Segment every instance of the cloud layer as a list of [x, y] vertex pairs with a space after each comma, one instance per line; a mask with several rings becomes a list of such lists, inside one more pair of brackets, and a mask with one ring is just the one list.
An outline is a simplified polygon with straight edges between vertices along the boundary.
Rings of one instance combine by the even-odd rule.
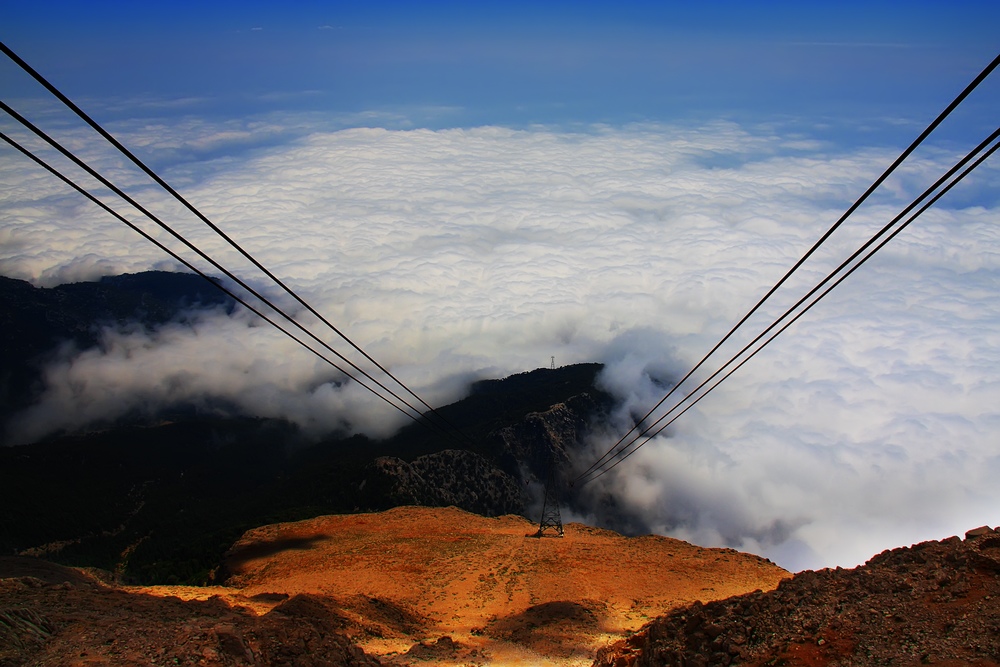
[[[622, 401], [621, 427], [627, 410], [643, 411], [663, 394], [656, 382], [685, 373], [895, 157], [895, 150], [838, 151], [812, 137], [718, 122], [695, 126], [590, 127], [577, 132], [489, 127], [435, 131], [360, 128], [310, 134], [284, 133], [272, 120], [263, 125], [277, 146], [223, 126], [121, 127], [122, 138], [169, 166], [166, 174], [196, 205], [367, 350], [434, 404], [458, 398], [469, 380], [548, 365], [598, 360], [609, 364], [602, 382]], [[995, 208], [958, 196], [961, 206], [935, 208], [762, 354], [658, 439], [587, 489], [588, 518], [756, 551], [790, 568], [854, 564], [884, 548], [998, 522], [1000, 457], [992, 444], [1000, 418], [1000, 245]], [[24, 439], [172, 399], [227, 401], [255, 414], [286, 417], [318, 430], [345, 426], [379, 436], [405, 419], [357, 388], [337, 388], [338, 374], [250, 317], [208, 313], [194, 323], [147, 331], [107, 331], [103, 352], [71, 353], [50, 368], [51, 391], [18, 423]], [[56, 182], [5, 153], [0, 158], [0, 179], [9, 186], [0, 205], [0, 273], [46, 285], [120, 272], [173, 267], [173, 262]], [[931, 148], [835, 236], [792, 287], [816, 280], [955, 158], [949, 150]], [[258, 285], [261, 279], [150, 187], [139, 187], [141, 198]], [[141, 182], [110, 155], [97, 155], [99, 163], [129, 182]], [[591, 448], [603, 452], [618, 436], [595, 432]], [[756, 321], [759, 326], [793, 300], [792, 291]], [[246, 145], [239, 160], [228, 158], [227, 145]], [[996, 179], [996, 168], [986, 167], [976, 180]]]

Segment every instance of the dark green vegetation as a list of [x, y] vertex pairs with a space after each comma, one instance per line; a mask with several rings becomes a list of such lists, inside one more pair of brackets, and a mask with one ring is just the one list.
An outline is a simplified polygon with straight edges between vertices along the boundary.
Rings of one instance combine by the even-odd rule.
[[[144, 583], [205, 583], [211, 581], [225, 551], [247, 529], [268, 523], [301, 519], [324, 514], [388, 509], [393, 503], [385, 481], [371, 471], [375, 458], [389, 455], [407, 461], [445, 449], [465, 449], [477, 453], [495, 467], [520, 480], [519, 466], [497, 431], [584, 392], [596, 398], [588, 406], [598, 405], [604, 398], [592, 387], [599, 364], [582, 364], [553, 370], [542, 369], [502, 379], [477, 382], [466, 399], [439, 409], [439, 413], [466, 436], [459, 443], [415, 423], [388, 440], [374, 441], [362, 436], [330, 437], [319, 442], [306, 442], [294, 426], [281, 421], [242, 417], [205, 416], [179, 409], [171, 411], [170, 421], [129, 422], [95, 432], [65, 436], [30, 445], [0, 448], [0, 556], [28, 552], [65, 564], [116, 570], [124, 579]], [[55, 317], [62, 329], [36, 335], [49, 341], [76, 330], [81, 348], [94, 330], [76, 315]], [[159, 323], [179, 314], [190, 299], [167, 299], [174, 307], [154, 316]], [[147, 296], [134, 302], [154, 314]], [[118, 321], [128, 314], [118, 311]]]

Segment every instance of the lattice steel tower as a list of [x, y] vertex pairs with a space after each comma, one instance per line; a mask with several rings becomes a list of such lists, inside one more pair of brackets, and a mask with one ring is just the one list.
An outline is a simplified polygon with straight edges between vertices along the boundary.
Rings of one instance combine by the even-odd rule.
[[542, 537], [549, 533], [556, 537], [563, 537], [564, 533], [560, 511], [560, 496], [554, 471], [554, 466], [551, 466], [545, 489], [542, 512], [538, 530], [534, 536]]

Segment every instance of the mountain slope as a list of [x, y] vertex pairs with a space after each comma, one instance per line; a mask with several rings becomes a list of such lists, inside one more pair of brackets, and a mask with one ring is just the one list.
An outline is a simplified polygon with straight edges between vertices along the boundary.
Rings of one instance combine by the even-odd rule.
[[[609, 398], [593, 386], [600, 364], [579, 364], [475, 382], [465, 398], [436, 411], [463, 434], [454, 440], [414, 423], [384, 441], [335, 433], [308, 441], [292, 423], [219, 409], [207, 414], [194, 406], [165, 405], [160, 413], [131, 415], [129, 419], [23, 446], [0, 448], [0, 553], [42, 556], [70, 565], [98, 567], [114, 571], [125, 580], [147, 583], [209, 583], [225, 549], [247, 529], [260, 525], [333, 513], [383, 510], [399, 505], [456, 506], [488, 516], [524, 513], [532, 500], [528, 494], [546, 477], [552, 462], [563, 463], [591, 424], [608, 408]], [[0, 381], [9, 391], [0, 413], [27, 404], [41, 385], [41, 367], [62, 344], [78, 350], [99, 344], [102, 327], [138, 324], [149, 329], [188, 315], [193, 307], [233, 306], [198, 275], [150, 272], [42, 290], [12, 279], [0, 279], [0, 292], [8, 303], [0, 333], [0, 346], [8, 372]]]
[[60, 285], [52, 288], [37, 288], [25, 281], [0, 276], [0, 301], [4, 306], [0, 311], [0, 435], [4, 422], [15, 412], [31, 404], [42, 390], [42, 368], [60, 346], [68, 344], [82, 350], [99, 344], [101, 327], [135, 323], [147, 328], [153, 328], [180, 317], [188, 311], [221, 306], [231, 309], [235, 302], [202, 277], [192, 274], [157, 271], [103, 277], [98, 281]]
[[190, 595], [183, 599], [154, 591], [120, 588], [81, 571], [26, 559], [0, 558], [0, 666], [15, 667], [23, 665], [211, 665], [242, 666], [293, 665], [304, 667], [372, 667], [380, 663], [355, 646], [343, 632], [348, 621], [334, 611], [318, 614], [312, 599], [295, 597], [258, 615], [245, 606], [235, 605], [218, 595]]
[[567, 525], [565, 538], [533, 538], [534, 524], [518, 516], [486, 518], [453, 508], [406, 507], [375, 514], [336, 515], [257, 528], [244, 534], [227, 554], [225, 587], [124, 587], [99, 581], [90, 574], [29, 559], [0, 559], [0, 664], [155, 664], [202, 665], [345, 665], [382, 663], [396, 665], [588, 665], [598, 648], [651, 617], [693, 600], [706, 601], [759, 588], [772, 588], [789, 573], [758, 557], [725, 549], [703, 549], [674, 539], [650, 536], [630, 538], [576, 524]]
[[965, 541], [955, 537], [882, 552], [859, 568], [800, 572], [774, 589], [701, 605], [696, 603], [651, 622], [638, 634], [603, 652], [595, 664], [601, 667], [672, 665], [816, 665], [936, 665], [994, 667], [1000, 663], [1000, 529], [983, 528], [968, 532]]
[[[102, 567], [144, 583], [208, 583], [225, 549], [245, 531], [259, 525], [332, 513], [388, 509], [399, 504], [456, 505], [488, 515], [524, 512], [526, 480], [541, 476], [537, 465], [575, 445], [575, 434], [602, 410], [603, 400], [592, 384], [600, 365], [583, 364], [554, 370], [542, 369], [518, 376], [514, 382], [489, 380], [476, 384], [470, 397], [440, 410], [474, 442], [474, 449], [456, 450], [452, 442], [437, 440], [415, 425], [382, 442], [358, 436], [306, 443], [293, 425], [281, 421], [247, 418], [190, 417], [178, 422], [128, 426], [18, 447], [0, 448], [0, 504], [6, 512], [0, 523], [0, 552], [44, 556], [69, 565]], [[523, 422], [554, 424], [512, 444], [509, 432]]]

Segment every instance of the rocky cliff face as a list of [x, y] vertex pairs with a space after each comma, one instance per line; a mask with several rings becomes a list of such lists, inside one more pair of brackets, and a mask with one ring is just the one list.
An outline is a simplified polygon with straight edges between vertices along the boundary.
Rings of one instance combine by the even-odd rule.
[[422, 456], [409, 463], [395, 457], [378, 457], [368, 468], [360, 490], [372, 494], [373, 502], [389, 507], [404, 505], [417, 505], [435, 507], [455, 506], [487, 517], [521, 513], [523, 506], [518, 482], [510, 475], [494, 466], [482, 456], [466, 450], [444, 450], [433, 454]]
[[467, 450], [446, 450], [419, 457], [410, 462], [394, 457], [380, 457], [369, 465], [359, 489], [361, 504], [369, 507], [386, 508], [402, 505], [418, 505], [436, 507], [453, 506], [485, 516], [499, 516], [505, 514], [523, 514], [530, 503], [529, 484], [545, 481], [550, 467], [568, 469], [569, 452], [578, 446], [591, 420], [601, 409], [599, 401], [592, 394], [584, 393], [552, 406], [549, 410], [531, 413], [518, 422], [494, 431], [487, 439], [495, 456], [491, 459]]
[[602, 652], [594, 664], [603, 667], [670, 665], [724, 666], [731, 665], [847, 665], [855, 666], [936, 664], [990, 666], [1000, 664], [1000, 529], [981, 528], [968, 532], [965, 541], [955, 537], [882, 552], [860, 568], [801, 572], [768, 593], [757, 592], [703, 605], [696, 603], [655, 620], [633, 637]]
[[519, 422], [501, 429], [496, 434], [502, 450], [518, 463], [520, 475], [527, 479], [546, 481], [550, 467], [564, 470], [568, 469], [569, 452], [578, 447], [593, 419], [601, 413], [603, 406], [594, 394], [584, 393], [552, 406], [549, 410], [530, 414]]

